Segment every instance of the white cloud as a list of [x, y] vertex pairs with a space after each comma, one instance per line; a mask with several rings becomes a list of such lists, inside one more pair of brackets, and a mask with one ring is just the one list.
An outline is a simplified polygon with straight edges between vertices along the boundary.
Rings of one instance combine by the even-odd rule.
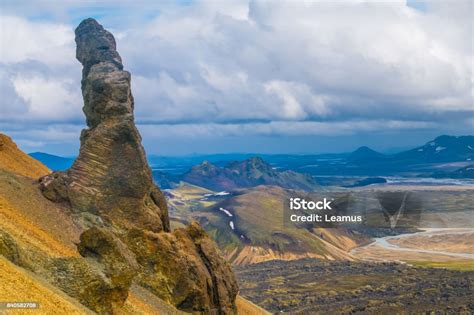
[[74, 34], [71, 26], [49, 22], [43, 22], [39, 23], [31, 22], [23, 18], [14, 16], [1, 16], [0, 22], [1, 28], [1, 34], [0, 57], [2, 63], [10, 64], [27, 60], [35, 60], [43, 63], [51, 67], [61, 65], [70, 66], [75, 64]]
[[[473, 114], [473, 58], [472, 1], [458, 1], [447, 4], [441, 1], [427, 1], [426, 11], [420, 11], [406, 5], [406, 1], [269, 1], [252, 0], [248, 1], [199, 1], [186, 5], [160, 3], [145, 10], [142, 3], [122, 3], [124, 16], [104, 17], [107, 22], [121, 22], [106, 27], [113, 29], [126, 70], [131, 70], [137, 121], [148, 124], [158, 123], [157, 131], [169, 126], [188, 134], [230, 134], [234, 133], [294, 135], [369, 132], [386, 129], [439, 128], [457, 121], [456, 127], [465, 130], [470, 128], [463, 118]], [[31, 16], [31, 8], [9, 6], [7, 16], [1, 16], [0, 86], [3, 96], [0, 121], [82, 121], [80, 87], [81, 65], [75, 60], [74, 25], [69, 23], [29, 19], [22, 15], [23, 8]], [[70, 8], [97, 10], [96, 6], [72, 0], [53, 12], [55, 16], [67, 15]], [[128, 16], [144, 16], [153, 13], [155, 18], [132, 19]], [[53, 10], [48, 2], [42, 2], [42, 9]], [[115, 3], [105, 1], [103, 5], [112, 7]]]
[[[206, 2], [165, 11], [141, 31], [131, 30], [122, 40], [129, 43], [123, 52], [134, 73], [165, 70], [177, 80], [187, 77], [193, 78], [187, 82], [198, 90], [203, 120], [243, 120], [248, 119], [289, 120], [325, 118], [343, 120], [356, 113], [359, 118], [374, 114], [374, 110], [382, 105], [386, 107], [379, 118], [392, 119], [401, 114], [409, 116], [411, 111], [425, 113], [428, 120], [434, 113], [472, 110], [472, 49], [464, 43], [472, 39], [472, 30], [466, 26], [467, 20], [448, 19], [437, 12], [419, 12], [407, 6], [404, 1], [377, 2], [284, 2], [251, 1], [247, 8], [248, 18], [234, 16], [220, 7], [215, 7]], [[171, 102], [176, 111], [182, 110], [182, 120], [186, 120], [192, 100]], [[206, 102], [214, 104], [217, 111], [213, 114], [206, 110]], [[150, 109], [146, 116], [160, 115], [160, 111]], [[137, 58], [136, 48], [145, 58]]]
[[280, 102], [275, 102], [276, 107], [280, 103], [281, 107], [282, 119], [303, 119], [307, 118], [308, 114], [314, 114], [318, 116], [324, 116], [329, 112], [326, 103], [329, 97], [315, 95], [311, 92], [309, 87], [305, 84], [301, 83], [289, 82], [274, 80], [264, 84], [265, 92], [276, 95]]
[[247, 89], [248, 79], [248, 75], [243, 71], [238, 71], [235, 73], [232, 72], [228, 73], [222, 73], [218, 70], [208, 65], [202, 64], [200, 74], [206, 82], [211, 87], [225, 93], [230, 92], [237, 89], [242, 90]]
[[0, 70], [2, 99], [0, 109], [2, 121], [35, 122], [66, 121], [83, 119], [82, 110], [82, 97], [80, 93], [80, 65], [75, 59], [74, 35], [72, 26], [50, 22], [33, 22], [21, 17], [11, 16], [1, 16], [0, 21], [1, 28], [0, 39]]
[[424, 130], [438, 127], [435, 123], [416, 121], [378, 120], [360, 120], [356, 121], [330, 122], [298, 121], [300, 122], [282, 121], [273, 121], [268, 123], [228, 124], [218, 124], [214, 123], [198, 124], [194, 123], [186, 124], [169, 124], [147, 125], [139, 125], [139, 129], [149, 137], [154, 138], [169, 138], [170, 136], [184, 138], [200, 138], [237, 136], [241, 137], [252, 136], [261, 136], [282, 135], [297, 136], [320, 135], [328, 136], [349, 135], [380, 130], [389, 131], [397, 130], [401, 131], [412, 130]]
[[[79, 140], [81, 129], [85, 126], [74, 124], [60, 124], [50, 123], [46, 125], [42, 124], [26, 123], [21, 124], [7, 123], [2, 122], [0, 125], [1, 132], [6, 131], [8, 135], [12, 137], [19, 147], [26, 152], [43, 151], [48, 148], [47, 152], [63, 155], [77, 155], [77, 151], [79, 144]], [[49, 150], [52, 148], [57, 148], [52, 151]]]
[[27, 105], [28, 109], [25, 115], [33, 117], [37, 120], [66, 120], [77, 117], [81, 114], [81, 101], [82, 97], [77, 90], [71, 88], [71, 82], [62, 82], [59, 80], [48, 79], [40, 76], [26, 77], [18, 76], [12, 79], [13, 85], [18, 96], [23, 99]]

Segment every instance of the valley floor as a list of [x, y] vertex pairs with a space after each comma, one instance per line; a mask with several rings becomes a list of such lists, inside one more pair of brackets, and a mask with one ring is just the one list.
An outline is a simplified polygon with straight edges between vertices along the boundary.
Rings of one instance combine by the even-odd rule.
[[465, 272], [442, 269], [414, 267], [406, 264], [394, 263], [350, 262], [330, 262], [312, 259], [305, 259], [294, 261], [271, 261], [258, 264], [235, 267], [240, 282], [241, 294], [255, 303], [274, 313], [311, 314], [346, 314], [350, 313], [383, 314], [434, 312], [449, 312], [455, 314], [469, 314], [474, 312], [474, 272]]
[[[421, 232], [376, 238], [374, 242], [365, 246], [359, 247], [352, 250], [351, 254], [357, 258], [362, 260], [373, 261], [396, 261], [409, 262], [413, 261], [442, 262], [465, 262], [465, 266], [471, 264], [474, 271], [474, 229], [460, 228], [431, 228], [425, 229]], [[448, 264], [443, 264], [443, 266], [448, 266]]]

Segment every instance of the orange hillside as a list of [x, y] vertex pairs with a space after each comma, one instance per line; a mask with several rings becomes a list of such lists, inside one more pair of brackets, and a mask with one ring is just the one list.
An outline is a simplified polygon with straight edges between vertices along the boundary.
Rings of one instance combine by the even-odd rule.
[[51, 171], [44, 165], [35, 159], [31, 157], [19, 149], [10, 137], [0, 133], [0, 168], [5, 170], [29, 177], [36, 178], [49, 174]]

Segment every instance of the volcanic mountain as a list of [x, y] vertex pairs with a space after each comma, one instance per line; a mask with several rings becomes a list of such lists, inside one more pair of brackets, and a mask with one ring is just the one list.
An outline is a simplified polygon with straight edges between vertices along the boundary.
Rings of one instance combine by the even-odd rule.
[[189, 183], [216, 191], [227, 190], [233, 190], [238, 188], [253, 187], [260, 185], [272, 185], [291, 189], [314, 190], [318, 185], [310, 175], [299, 173], [292, 171], [279, 171], [275, 169], [269, 164], [259, 157], [253, 157], [243, 161], [230, 162], [226, 167], [220, 167], [206, 161], [194, 167], [183, 176], [182, 180]]
[[375, 160], [379, 160], [384, 158], [384, 155], [366, 146], [361, 146], [363, 147], [360, 147], [349, 155], [348, 160], [352, 162], [367, 161]]

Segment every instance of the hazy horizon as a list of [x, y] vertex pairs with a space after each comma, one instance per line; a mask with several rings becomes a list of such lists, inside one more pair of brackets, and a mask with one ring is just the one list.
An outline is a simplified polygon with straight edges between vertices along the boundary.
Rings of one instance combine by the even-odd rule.
[[[402, 147], [393, 147], [386, 149], [381, 149], [368, 145], [363, 144], [344, 151], [327, 151], [299, 152], [295, 151], [291, 152], [287, 151], [275, 152], [253, 151], [227, 151], [197, 152], [193, 152], [178, 154], [165, 154], [161, 152], [153, 153], [145, 149], [148, 156], [167, 157], [175, 158], [186, 157], [216, 155], [256, 155], [254, 156], [263, 155], [313, 155], [336, 154], [345, 154], [350, 153], [364, 146], [381, 153], [389, 155], [398, 153], [416, 148], [425, 144], [437, 137], [437, 136], [412, 146]], [[76, 158], [79, 152], [68, 154], [61, 154], [61, 152], [35, 150], [37, 151], [25, 151], [29, 154], [38, 153], [44, 153], [61, 157], [70, 158]], [[474, 136], [474, 135], [457, 135], [455, 136]], [[447, 135], [451, 137], [455, 135]]]

